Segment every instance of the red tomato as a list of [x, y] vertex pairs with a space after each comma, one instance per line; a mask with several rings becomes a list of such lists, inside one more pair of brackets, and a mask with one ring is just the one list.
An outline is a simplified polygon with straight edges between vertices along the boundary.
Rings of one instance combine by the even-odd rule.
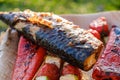
[[81, 80], [81, 74], [80, 70], [76, 67], [73, 66], [69, 64], [68, 64], [64, 66], [62, 70], [62, 75], [73, 74], [78, 76], [79, 80]]
[[38, 72], [37, 77], [42, 76], [46, 76], [51, 80], [59, 80], [59, 71], [58, 67], [54, 64], [45, 63], [40, 69]]
[[92, 29], [97, 31], [103, 36], [108, 36], [109, 35], [109, 31], [108, 24], [105, 17], [101, 17], [95, 20], [91, 23], [90, 24], [89, 26], [91, 30]]
[[88, 31], [94, 35], [94, 36], [100, 40], [101, 38], [100, 34], [98, 34], [100, 33], [95, 30], [89, 29]]

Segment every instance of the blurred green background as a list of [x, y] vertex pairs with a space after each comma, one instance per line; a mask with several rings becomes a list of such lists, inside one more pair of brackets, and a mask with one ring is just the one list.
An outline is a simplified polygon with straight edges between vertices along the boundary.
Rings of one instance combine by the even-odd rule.
[[[26, 9], [30, 9], [34, 11], [38, 11], [43, 12], [41, 11], [47, 12], [45, 11], [50, 12], [54, 12], [56, 14], [81, 14], [92, 13], [105, 11], [120, 10], [120, 0], [0, 0], [0, 11], [17, 11], [22, 10], [22, 11]], [[0, 30], [3, 30], [6, 25], [0, 22]]]

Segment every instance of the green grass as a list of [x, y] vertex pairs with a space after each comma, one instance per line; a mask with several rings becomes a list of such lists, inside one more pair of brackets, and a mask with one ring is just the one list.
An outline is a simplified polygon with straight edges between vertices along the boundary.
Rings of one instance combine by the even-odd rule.
[[75, 14], [86, 13], [90, 13], [102, 11], [117, 10], [119, 10], [120, 9], [120, 5], [119, 0], [98, 0], [100, 1], [96, 0], [0, 0], [0, 11], [17, 11], [21, 10], [30, 9], [34, 11], [44, 11], [53, 12], [57, 14]]
[[[120, 5], [119, 0], [0, 0], [0, 11], [18, 11], [28, 9], [35, 11], [44, 12], [52, 12], [58, 14], [77, 14], [92, 13], [106, 11], [116, 10], [120, 10]], [[0, 22], [0, 30], [5, 28], [4, 27], [4, 25], [6, 28], [6, 25], [5, 25], [4, 24]]]

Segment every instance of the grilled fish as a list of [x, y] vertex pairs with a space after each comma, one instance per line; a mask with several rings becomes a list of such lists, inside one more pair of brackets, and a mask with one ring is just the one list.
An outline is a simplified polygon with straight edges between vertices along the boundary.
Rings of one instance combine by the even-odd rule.
[[82, 69], [83, 70], [89, 70], [95, 63], [102, 49], [103, 45], [103, 43], [86, 30], [82, 29], [77, 25], [76, 25], [69, 21], [63, 18], [52, 13], [42, 12], [35, 12], [27, 10], [28, 11], [20, 12], [0, 12], [0, 19], [7, 24], [12, 28], [17, 30], [20, 34], [24, 35], [26, 38], [30, 40], [34, 43], [47, 49], [48, 51], [57, 55], [61, 58], [69, 63]]

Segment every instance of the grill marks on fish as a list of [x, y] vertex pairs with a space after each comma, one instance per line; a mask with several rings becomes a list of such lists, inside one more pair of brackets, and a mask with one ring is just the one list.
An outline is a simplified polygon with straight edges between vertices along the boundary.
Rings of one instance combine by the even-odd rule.
[[[85, 37], [81, 37], [85, 39], [81, 40], [80, 39], [82, 38], [76, 35], [73, 34], [75, 33], [68, 32], [60, 26], [59, 27], [55, 27], [54, 29], [49, 28], [44, 26], [42, 27], [37, 26], [30, 23], [19, 22], [21, 23], [17, 23], [15, 27], [18, 31], [20, 31], [29, 39], [36, 43], [36, 44], [44, 47], [49, 51], [58, 55], [63, 59], [69, 62], [73, 65], [78, 66], [83, 69], [85, 67], [84, 62], [88, 57], [89, 56], [93, 53], [95, 46], [93, 47], [91, 44], [93, 43], [89, 43], [92, 41], [88, 41], [86, 37], [88, 36], [86, 35]], [[69, 45], [70, 42], [72, 42], [73, 46]], [[80, 33], [82, 34], [78, 34], [82, 36], [84, 34]], [[80, 30], [83, 31], [85, 30]], [[91, 34], [90, 35], [93, 37]], [[20, 25], [21, 24], [23, 25]]]
[[[52, 13], [38, 13], [30, 11], [25, 11], [23, 12], [16, 12], [4, 14], [0, 15], [0, 19], [1, 19], [6, 23], [10, 25], [10, 26], [13, 25], [15, 29], [19, 31], [18, 32], [22, 33], [23, 35], [34, 43], [40, 46], [42, 46], [44, 47], [49, 51], [56, 54], [63, 59], [68, 62], [72, 64], [73, 65], [75, 65], [84, 70], [89, 70], [91, 66], [95, 64], [95, 62], [92, 62], [90, 65], [88, 60], [86, 59], [91, 60], [89, 59], [88, 58], [93, 54], [95, 54], [95, 60], [97, 59], [96, 57], [98, 56], [101, 51], [103, 45], [101, 41], [94, 37], [92, 34], [69, 21]], [[48, 22], [50, 22], [50, 25], [48, 25]], [[84, 62], [85, 64], [84, 66]], [[39, 20], [40, 19], [42, 20]], [[88, 68], [85, 68], [86, 67]]]

